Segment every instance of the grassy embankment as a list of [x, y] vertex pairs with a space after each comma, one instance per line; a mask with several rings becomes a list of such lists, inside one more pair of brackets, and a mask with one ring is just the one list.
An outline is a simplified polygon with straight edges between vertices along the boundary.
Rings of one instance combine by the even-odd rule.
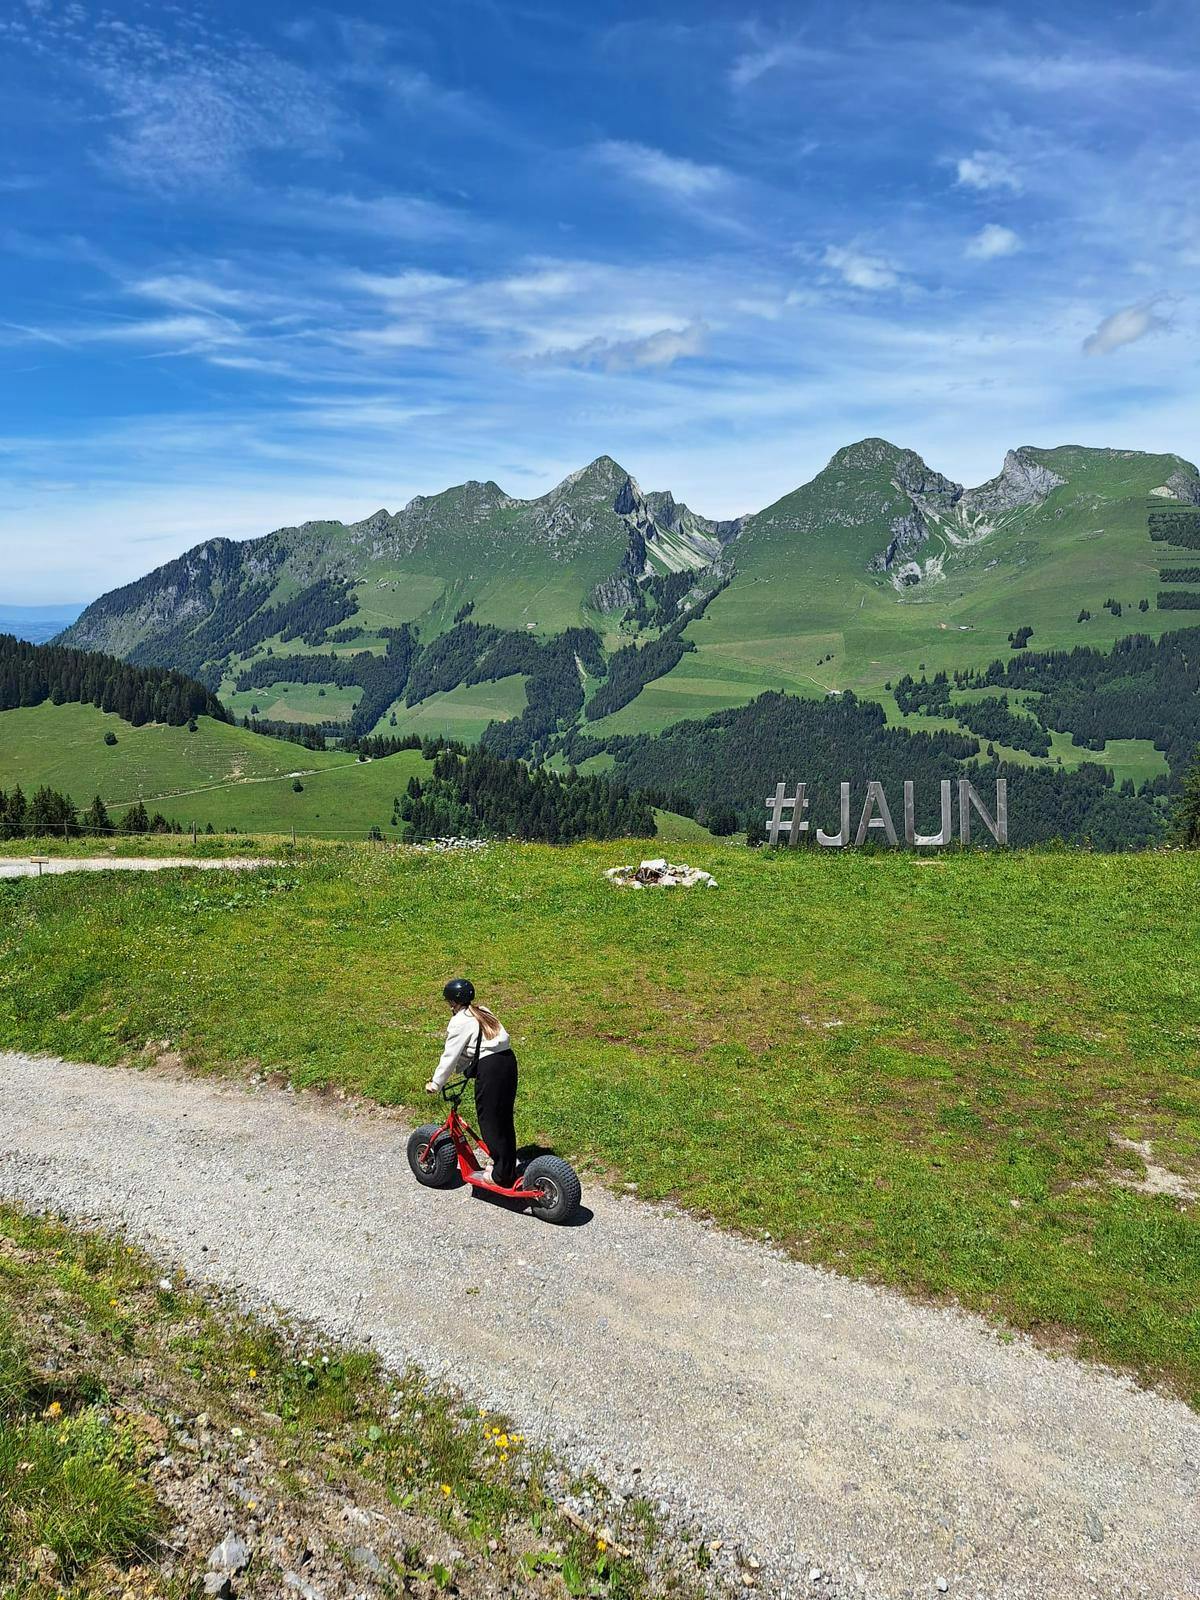
[[468, 971], [511, 1024], [524, 1067], [518, 1130], [586, 1166], [636, 1183], [645, 1197], [671, 1196], [729, 1226], [771, 1235], [801, 1257], [926, 1296], [954, 1299], [1008, 1324], [1171, 1385], [1200, 1405], [1200, 1226], [1188, 1198], [1146, 1192], [1143, 1160], [1115, 1140], [1150, 1140], [1153, 1162], [1196, 1183], [1200, 1165], [1200, 977], [1196, 960], [1200, 858], [1174, 852], [1115, 858], [1074, 852], [965, 855], [762, 854], [696, 841], [686, 858], [717, 873], [720, 889], [687, 894], [619, 892], [602, 881], [603, 866], [636, 856], [641, 846], [503, 847], [471, 857], [334, 849], [232, 881], [218, 874], [27, 882], [0, 889], [0, 1044], [113, 1063], [164, 1040], [197, 1068], [237, 1070], [252, 1062], [304, 1085], [336, 1085], [416, 1108], [441, 1027], [439, 987], [450, 973]]
[[[302, 1587], [293, 1565], [313, 1591], [340, 1596], [365, 1590], [429, 1597], [455, 1592], [465, 1599], [518, 1592], [555, 1600], [582, 1594], [626, 1600], [652, 1595], [693, 1596], [712, 1553], [696, 1538], [663, 1540], [645, 1503], [614, 1504], [595, 1487], [572, 1482], [500, 1417], [481, 1413], [413, 1371], [389, 1378], [374, 1360], [237, 1313], [216, 1296], [200, 1294], [121, 1241], [78, 1231], [0, 1205], [0, 1595], [36, 1600], [115, 1596], [178, 1600], [197, 1593], [208, 1553], [232, 1529], [245, 1541], [250, 1560], [235, 1589], [248, 1597]], [[572, 1522], [560, 1507], [567, 1493], [594, 1511]]]

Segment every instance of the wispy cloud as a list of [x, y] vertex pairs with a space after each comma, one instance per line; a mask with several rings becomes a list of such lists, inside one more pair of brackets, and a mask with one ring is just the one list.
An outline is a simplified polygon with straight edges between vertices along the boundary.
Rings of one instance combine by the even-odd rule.
[[462, 210], [421, 196], [397, 193], [371, 195], [298, 188], [264, 201], [258, 211], [263, 220], [286, 223], [289, 227], [303, 227], [318, 232], [345, 232], [385, 236], [399, 241], [440, 240], [462, 235], [473, 223]]
[[1112, 51], [1080, 47], [1045, 51], [990, 51], [980, 54], [975, 69], [979, 75], [1042, 94], [1078, 90], [1086, 93], [1089, 98], [1121, 86], [1145, 89], [1188, 86], [1193, 79], [1190, 70], [1128, 50]]
[[1150, 334], [1166, 328], [1167, 322], [1156, 313], [1154, 300], [1121, 308], [1102, 320], [1092, 334], [1083, 341], [1082, 350], [1087, 356], [1102, 356], [1140, 340]]
[[902, 279], [893, 262], [884, 257], [866, 253], [856, 248], [831, 245], [826, 248], [822, 260], [824, 265], [839, 276], [848, 287], [864, 291], [878, 292], [897, 287]]
[[737, 56], [729, 70], [729, 82], [735, 92], [744, 92], [769, 74], [778, 70], [803, 66], [817, 66], [829, 62], [829, 52], [809, 46], [797, 40], [783, 40], [747, 50]]
[[1007, 190], [1013, 193], [1020, 193], [1023, 187], [1023, 181], [1009, 158], [998, 151], [978, 149], [968, 155], [957, 158], [954, 164], [956, 171], [956, 181], [959, 186], [983, 191], [994, 190]]
[[163, 190], [208, 189], [241, 178], [251, 157], [279, 152], [318, 153], [330, 150], [339, 116], [326, 89], [302, 69], [249, 46], [238, 58], [205, 52], [181, 61], [130, 60], [123, 55], [96, 62], [95, 73], [111, 97], [115, 126], [97, 159], [135, 186]]
[[701, 355], [705, 348], [707, 329], [703, 323], [695, 323], [679, 329], [664, 328], [642, 338], [627, 340], [615, 340], [597, 337], [576, 346], [547, 351], [538, 359], [541, 363], [600, 368], [609, 372], [632, 371], [649, 368], [665, 368], [682, 359]]
[[987, 224], [967, 242], [964, 253], [969, 259], [989, 260], [1014, 255], [1023, 248], [1021, 239], [1014, 230], [999, 224]]
[[682, 200], [695, 200], [714, 195], [729, 184], [729, 175], [721, 166], [703, 164], [642, 144], [620, 140], [606, 140], [593, 146], [593, 153], [604, 165], [633, 182]]

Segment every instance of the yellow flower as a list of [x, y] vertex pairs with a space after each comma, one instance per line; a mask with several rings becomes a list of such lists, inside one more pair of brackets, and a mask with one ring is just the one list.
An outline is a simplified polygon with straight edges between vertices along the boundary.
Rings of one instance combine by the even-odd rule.
[[249, 1377], [252, 1381], [257, 1379], [258, 1375], [257, 1371], [253, 1366], [249, 1370]]
[[446, 1496], [450, 1496], [451, 1492], [451, 1486], [443, 1482], [440, 1486], [442, 1493]]
[[602, 1554], [607, 1548], [607, 1541], [602, 1538], [598, 1538], [596, 1542], [597, 1550]]
[[115, 1308], [118, 1304], [117, 1299], [113, 1298], [109, 1302], [110, 1307]]
[[498, 1449], [505, 1450], [508, 1448], [509, 1440], [507, 1434], [501, 1434], [497, 1440]]
[[57, 1401], [53, 1401], [46, 1409], [44, 1414], [50, 1418], [58, 1418], [62, 1413], [62, 1405]]
[[499, 1456], [500, 1463], [506, 1463], [508, 1459], [508, 1453], [502, 1451]]

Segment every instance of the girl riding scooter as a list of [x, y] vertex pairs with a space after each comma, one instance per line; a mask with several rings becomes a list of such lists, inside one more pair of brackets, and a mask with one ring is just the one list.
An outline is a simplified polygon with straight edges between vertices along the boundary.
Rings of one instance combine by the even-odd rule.
[[518, 1080], [518, 1064], [507, 1032], [491, 1010], [475, 1002], [475, 988], [469, 980], [457, 977], [446, 984], [443, 993], [453, 1012], [447, 1027], [447, 1042], [437, 1069], [425, 1088], [427, 1093], [435, 1095], [457, 1070], [476, 1077], [475, 1102], [480, 1132], [492, 1159], [492, 1182], [506, 1188], [515, 1182], [517, 1151], [514, 1111]]

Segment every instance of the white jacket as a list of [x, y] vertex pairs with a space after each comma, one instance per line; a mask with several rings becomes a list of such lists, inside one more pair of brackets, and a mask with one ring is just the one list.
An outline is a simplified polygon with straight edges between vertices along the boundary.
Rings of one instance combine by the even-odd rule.
[[[447, 1041], [440, 1061], [431, 1081], [439, 1090], [457, 1070], [462, 1071], [469, 1066], [474, 1055], [476, 1037], [481, 1034], [481, 1026], [466, 1008], [453, 1014], [447, 1026]], [[480, 1047], [480, 1059], [511, 1049], [509, 1036], [502, 1024], [496, 1036], [490, 1039], [483, 1032]]]

